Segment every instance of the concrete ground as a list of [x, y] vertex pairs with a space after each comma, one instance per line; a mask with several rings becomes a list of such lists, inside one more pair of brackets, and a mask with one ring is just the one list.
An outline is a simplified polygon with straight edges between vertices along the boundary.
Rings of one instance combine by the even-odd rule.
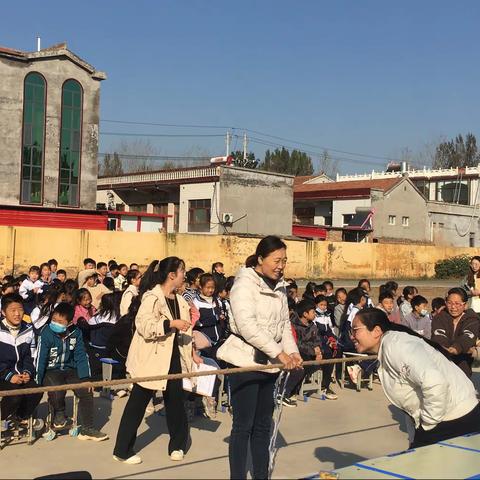
[[[143, 463], [135, 466], [121, 464], [112, 460], [112, 451], [117, 428], [126, 400], [117, 398], [112, 402], [102, 398], [96, 398], [96, 419], [99, 426], [110, 435], [110, 440], [101, 443], [85, 442], [66, 436], [62, 436], [49, 443], [40, 437], [31, 447], [24, 443], [9, 444], [0, 453], [1, 463], [0, 478], [32, 478], [43, 475], [78, 470], [88, 470], [94, 478], [109, 479], [129, 478], [133, 479], [152, 478], [228, 478], [228, 439], [232, 421], [227, 413], [220, 413], [216, 421], [197, 417], [191, 428], [192, 446], [183, 463], [174, 463], [167, 457], [167, 446], [168, 436], [164, 417], [156, 413], [146, 417], [140, 428], [136, 449], [143, 459]], [[380, 385], [376, 383], [373, 391], [363, 390], [359, 393], [349, 388], [342, 390], [334, 384], [340, 398], [335, 401], [323, 401], [313, 397], [306, 403], [299, 401], [298, 408], [284, 408], [278, 440], [279, 447], [274, 474], [274, 478], [297, 478], [326, 469], [340, 468], [364, 459], [376, 457], [407, 448], [407, 435], [398, 424], [403, 414], [388, 406]]]

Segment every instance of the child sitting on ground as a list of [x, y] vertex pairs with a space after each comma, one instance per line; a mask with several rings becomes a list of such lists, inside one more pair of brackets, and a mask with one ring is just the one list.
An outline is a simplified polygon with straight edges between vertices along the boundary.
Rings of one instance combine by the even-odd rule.
[[[22, 320], [24, 314], [22, 297], [15, 293], [9, 293], [2, 298], [2, 312], [4, 317], [0, 322], [0, 390], [8, 390], [28, 388], [33, 388], [38, 386], [33, 379], [35, 374], [34, 364], [31, 351], [34, 346], [34, 335], [33, 328]], [[43, 393], [5, 397], [1, 402], [1, 415], [3, 420], [11, 417], [22, 426], [26, 426], [29, 418], [33, 413], [40, 402], [43, 395]], [[40, 420], [34, 420], [34, 430], [41, 430], [44, 423]]]
[[[90, 376], [90, 368], [88, 358], [84, 346], [81, 331], [73, 325], [74, 309], [70, 304], [60, 303], [54, 308], [49, 326], [42, 331], [38, 351], [38, 358], [37, 379], [38, 383], [46, 386], [76, 383], [88, 380]], [[106, 434], [94, 428], [93, 423], [94, 410], [93, 401], [93, 394], [91, 389], [74, 389], [74, 393], [79, 399], [79, 423], [81, 427], [78, 439], [83, 440], [102, 441], [109, 438]], [[65, 401], [66, 391], [48, 392], [49, 404], [52, 415], [53, 428], [61, 429], [67, 425], [67, 419], [65, 413]]]

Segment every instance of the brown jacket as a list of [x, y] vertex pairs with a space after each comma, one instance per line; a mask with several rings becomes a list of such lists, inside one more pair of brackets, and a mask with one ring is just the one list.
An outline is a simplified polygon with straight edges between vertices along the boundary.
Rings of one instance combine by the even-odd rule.
[[[174, 340], [175, 329], [165, 334], [164, 327], [164, 320], [173, 320], [161, 287], [158, 285], [144, 294], [135, 320], [136, 330], [129, 350], [126, 364], [127, 370], [132, 377], [138, 377], [164, 375], [168, 374], [171, 360]], [[183, 373], [192, 371], [192, 332], [191, 327], [186, 333], [178, 332], [178, 342]], [[188, 303], [180, 296], [176, 295], [180, 310], [180, 319], [190, 321], [190, 315]], [[167, 380], [139, 383], [142, 387], [153, 390], [165, 390]]]
[[479, 336], [480, 326], [480, 321], [478, 315], [472, 309], [467, 309], [454, 330], [453, 319], [446, 309], [432, 319], [432, 335], [431, 339], [444, 347], [454, 347], [460, 354], [453, 357], [453, 361], [470, 377], [472, 375], [471, 364], [473, 360], [470, 354], [468, 353], [469, 349], [475, 346]]

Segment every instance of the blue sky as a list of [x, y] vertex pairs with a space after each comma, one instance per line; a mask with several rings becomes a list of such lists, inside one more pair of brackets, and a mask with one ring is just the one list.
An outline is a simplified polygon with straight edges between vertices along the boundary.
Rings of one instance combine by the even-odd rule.
[[[480, 2], [474, 1], [315, 1], [251, 0], [236, 1], [85, 1], [78, 3], [47, 1], [4, 2], [0, 19], [0, 45], [25, 50], [35, 50], [35, 36], [40, 33], [43, 47], [66, 40], [70, 49], [109, 76], [102, 85], [101, 118], [154, 123], [216, 125], [250, 129], [313, 145], [300, 148], [319, 153], [323, 147], [366, 154], [372, 158], [331, 152], [335, 156], [353, 160], [339, 163], [342, 171], [360, 172], [384, 165], [384, 160], [373, 156], [399, 158], [404, 147], [419, 153], [442, 136], [450, 137], [471, 131], [477, 134], [480, 117], [478, 43]], [[223, 154], [223, 137], [155, 138], [150, 139], [161, 154], [181, 155], [191, 151]], [[225, 128], [203, 129], [124, 125], [101, 123], [102, 132], [225, 135]], [[120, 138], [103, 135], [100, 150], [109, 150]], [[249, 133], [253, 139], [294, 146], [288, 142]], [[265, 145], [252, 143], [251, 147], [260, 157], [264, 154]]]

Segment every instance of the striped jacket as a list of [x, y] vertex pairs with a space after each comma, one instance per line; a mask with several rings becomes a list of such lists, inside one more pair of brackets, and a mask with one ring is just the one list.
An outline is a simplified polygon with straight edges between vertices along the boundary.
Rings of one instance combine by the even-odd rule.
[[28, 372], [32, 378], [35, 374], [35, 370], [32, 355], [32, 349], [35, 350], [35, 336], [31, 325], [22, 321], [18, 334], [16, 337], [11, 334], [4, 321], [0, 321], [0, 381], [4, 381], [9, 382], [13, 375]]

